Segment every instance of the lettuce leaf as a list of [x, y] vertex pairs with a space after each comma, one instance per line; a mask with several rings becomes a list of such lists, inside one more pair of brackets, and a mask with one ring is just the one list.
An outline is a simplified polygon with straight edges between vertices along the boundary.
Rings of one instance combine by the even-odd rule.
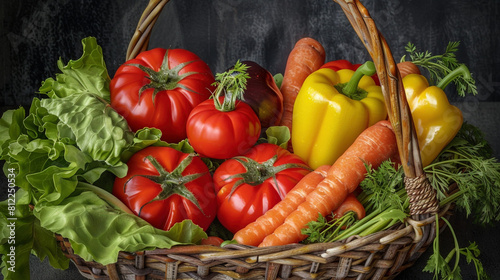
[[40, 207], [36, 207], [34, 212], [41, 222], [41, 227], [60, 234], [69, 239], [73, 250], [79, 256], [88, 261], [96, 261], [104, 265], [116, 262], [120, 251], [133, 252], [158, 248], [167, 248], [180, 244], [194, 244], [207, 237], [203, 229], [188, 220], [178, 224], [168, 231], [156, 229], [144, 220], [134, 215], [125, 213], [112, 207], [93, 192], [84, 191], [77, 195], [67, 198], [58, 205]]
[[73, 141], [81, 150], [91, 156], [94, 160], [103, 161], [111, 165], [116, 165], [122, 163], [120, 155], [123, 149], [133, 143], [134, 134], [130, 129], [125, 119], [109, 106], [109, 104], [94, 94], [88, 93], [83, 93], [76, 95], [71, 95], [66, 97], [55, 99], [41, 99], [40, 106], [46, 109], [48, 113], [58, 118], [48, 118], [42, 117], [42, 120], [47, 119], [51, 120], [50, 125], [57, 130], [58, 135], [52, 135], [60, 139], [68, 138]]
[[[63, 269], [68, 268], [68, 261], [56, 244], [54, 232], [70, 239], [76, 253], [86, 259], [106, 263], [116, 261], [119, 251], [135, 251], [160, 247], [167, 248], [173, 245], [194, 243], [207, 236], [202, 229], [187, 221], [175, 226], [168, 232], [156, 229], [138, 217], [118, 210], [95, 194], [78, 188], [82, 183], [94, 184], [109, 195], [115, 177], [125, 176], [129, 167], [124, 163], [133, 153], [150, 145], [171, 145], [160, 141], [161, 133], [158, 129], [146, 128], [134, 133], [123, 118], [109, 106], [109, 79], [102, 56], [102, 50], [92, 37], [83, 40], [84, 52], [81, 58], [64, 65], [60, 59], [58, 65], [61, 72], [55, 79], [49, 78], [41, 85], [40, 92], [47, 94], [48, 98], [34, 98], [28, 112], [23, 107], [5, 112], [0, 120], [0, 160], [6, 161], [3, 167], [4, 174], [14, 173], [17, 187], [15, 216], [7, 200], [0, 203], [0, 252], [2, 256], [2, 274], [9, 279], [29, 279], [29, 257], [32, 252], [41, 259], [48, 258], [52, 266]], [[15, 273], [9, 270], [10, 232], [7, 224], [15, 221], [16, 235], [16, 261]], [[187, 149], [186, 145], [178, 144]]]
[[82, 40], [83, 50], [83, 55], [77, 60], [71, 60], [65, 65], [61, 58], [57, 63], [58, 67], [62, 73], [56, 74], [56, 79], [50, 78], [45, 80], [39, 90], [39, 93], [46, 94], [52, 99], [65, 97], [70, 95], [84, 93], [93, 93], [109, 102], [110, 100], [110, 93], [109, 88], [110, 78], [104, 61], [102, 49], [97, 43], [96, 37], [87, 37]]
[[[34, 252], [41, 259], [48, 258], [50, 263], [54, 268], [65, 269], [69, 268], [69, 261], [64, 255], [56, 242], [53, 233], [41, 227], [39, 221], [33, 216], [29, 207], [29, 194], [20, 188], [16, 193], [16, 199], [15, 220], [6, 220], [13, 217], [5, 215], [8, 205], [7, 201], [0, 202], [0, 226], [2, 229], [0, 236], [0, 253], [2, 256], [2, 273], [5, 279], [20, 280], [30, 279], [30, 274], [28, 269], [30, 252]], [[14, 239], [9, 242], [10, 232], [9, 224], [15, 231]], [[11, 255], [16, 258], [11, 259]], [[14, 248], [14, 253], [11, 252]]]
[[291, 138], [289, 129], [285, 126], [272, 126], [268, 128], [267, 128], [265, 132], [265, 134], [267, 138], [265, 139], [260, 139], [259, 138], [260, 142], [265, 142], [275, 144], [285, 149], [287, 149], [289, 140]]

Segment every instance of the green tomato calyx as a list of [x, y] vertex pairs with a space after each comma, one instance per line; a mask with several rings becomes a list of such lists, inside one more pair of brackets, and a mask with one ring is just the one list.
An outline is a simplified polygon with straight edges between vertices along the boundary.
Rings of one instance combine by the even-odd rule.
[[195, 61], [189, 61], [181, 63], [172, 68], [169, 63], [168, 54], [168, 50], [167, 50], [159, 70], [155, 72], [155, 70], [140, 64], [128, 64], [128, 65], [137, 67], [147, 74], [146, 78], [147, 78], [151, 81], [142, 87], [139, 91], [139, 98], [145, 90], [150, 89], [154, 89], [152, 97], [154, 102], [157, 94], [162, 91], [171, 90], [178, 88], [182, 88], [189, 91], [193, 91], [180, 83], [180, 81], [189, 76], [198, 73], [196, 72], [188, 72], [180, 74], [180, 71], [187, 65]]
[[182, 174], [186, 168], [190, 165], [193, 159], [194, 155], [190, 154], [180, 162], [178, 166], [171, 172], [166, 171], [162, 165], [158, 162], [156, 158], [150, 155], [144, 158], [150, 162], [160, 175], [134, 175], [128, 179], [124, 186], [125, 189], [128, 182], [135, 177], [138, 176], [146, 178], [160, 185], [162, 190], [155, 198], [141, 206], [138, 215], [139, 216], [145, 206], [155, 201], [159, 201], [167, 199], [173, 195], [177, 194], [187, 199], [197, 206], [200, 211], [205, 215], [197, 199], [191, 191], [186, 186], [186, 184], [200, 178], [207, 173], [200, 173], [185, 175]]
[[276, 174], [287, 169], [292, 168], [301, 168], [310, 169], [307, 165], [298, 163], [287, 163], [275, 166], [278, 156], [276, 155], [264, 162], [260, 163], [250, 158], [242, 156], [232, 158], [237, 161], [245, 168], [245, 172], [230, 176], [225, 180], [230, 180], [235, 178], [239, 178], [234, 184], [230, 193], [228, 197], [230, 198], [236, 189], [242, 184], [247, 184], [253, 186], [258, 186], [268, 179], [273, 177], [274, 185], [280, 196], [284, 197], [284, 194], [280, 193], [280, 189], [276, 178]]

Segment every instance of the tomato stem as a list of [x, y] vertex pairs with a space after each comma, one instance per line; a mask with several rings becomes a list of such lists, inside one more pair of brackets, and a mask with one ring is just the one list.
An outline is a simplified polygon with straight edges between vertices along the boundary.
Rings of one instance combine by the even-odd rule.
[[139, 216], [145, 206], [153, 202], [167, 199], [171, 196], [177, 194], [187, 199], [197, 206], [200, 211], [204, 214], [199, 202], [192, 192], [186, 187], [186, 184], [197, 179], [206, 174], [207, 173], [199, 173], [184, 175], [182, 174], [187, 167], [191, 164], [194, 156], [193, 154], [189, 154], [186, 158], [185, 157], [172, 172], [168, 172], [157, 160], [156, 158], [150, 155], [146, 157], [146, 158], [156, 170], [159, 175], [135, 175], [129, 178], [124, 185], [124, 189], [125, 189], [129, 181], [138, 176], [141, 177], [146, 178], [160, 185], [161, 191], [155, 198], [141, 206], [138, 215]]
[[157, 71], [143, 65], [139, 64], [127, 64], [131, 66], [137, 67], [148, 75], [145, 77], [151, 81], [142, 87], [139, 91], [139, 98], [145, 90], [152, 88], [153, 90], [152, 98], [154, 103], [157, 94], [161, 91], [169, 90], [173, 90], [177, 88], [183, 88], [187, 90], [192, 91], [191, 89], [185, 88], [186, 87], [178, 82], [189, 76], [198, 73], [196, 72], [187, 72], [180, 75], [180, 71], [187, 65], [196, 61], [190, 61], [181, 63], [172, 68], [170, 68], [168, 57], [168, 49], [166, 52], [159, 70]]
[[245, 168], [246, 172], [233, 175], [225, 179], [228, 180], [235, 178], [239, 178], [234, 185], [229, 195], [229, 198], [239, 186], [244, 183], [253, 186], [257, 186], [261, 184], [269, 178], [274, 178], [275, 186], [280, 196], [284, 197], [284, 194], [280, 193], [280, 188], [278, 187], [278, 183], [276, 179], [276, 174], [284, 170], [291, 168], [301, 168], [306, 169], [312, 171], [307, 165], [298, 163], [287, 163], [276, 166], [274, 165], [279, 157], [276, 155], [262, 163], [260, 163], [250, 158], [242, 156], [232, 158], [237, 161]]

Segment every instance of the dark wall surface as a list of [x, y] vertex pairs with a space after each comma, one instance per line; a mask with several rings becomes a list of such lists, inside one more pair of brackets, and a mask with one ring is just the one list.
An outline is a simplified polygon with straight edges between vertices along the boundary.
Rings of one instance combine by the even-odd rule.
[[[267, 0], [250, 1], [238, 0], [172, 0], [165, 8], [154, 28], [150, 47], [183, 48], [193, 51], [209, 64], [214, 72], [221, 72], [239, 59], [256, 61], [273, 73], [283, 73], [288, 54], [297, 40], [306, 36], [313, 37], [322, 43], [327, 52], [327, 60], [345, 59], [360, 63], [370, 58], [338, 5], [330, 0], [303, 1]], [[42, 81], [58, 72], [56, 62], [61, 57], [65, 62], [81, 57], [81, 38], [94, 35], [103, 49], [104, 57], [111, 77], [120, 64], [124, 63], [127, 46], [147, 0], [7, 0], [0, 3], [0, 103], [2, 111], [19, 106], [29, 107]], [[449, 99], [463, 111], [465, 119], [481, 128], [494, 148], [496, 157], [500, 159], [500, 88], [499, 27], [500, 1], [492, 0], [475, 1], [455, 0], [446, 1], [428, 0], [364, 0], [364, 4], [369, 11], [388, 42], [397, 61], [405, 54], [404, 46], [410, 41], [423, 51], [428, 50], [435, 54], [443, 53], [449, 41], [460, 41], [458, 60], [468, 65], [475, 78], [479, 96], [458, 97], [451, 85], [447, 90]], [[484, 228], [472, 224], [461, 212], [451, 218], [462, 247], [475, 240], [482, 252], [481, 258], [486, 270], [493, 279], [500, 279], [500, 271], [497, 266], [500, 257], [497, 233], [500, 225]], [[74, 267], [67, 271], [58, 271], [32, 257], [32, 279], [83, 279]], [[414, 266], [403, 273], [397, 279], [432, 279], [432, 274], [421, 272], [430, 254], [429, 249]], [[474, 279], [474, 265], [461, 262], [463, 279]], [[452, 245], [451, 234], [447, 230], [442, 237], [443, 252], [448, 252]], [[2, 188], [6, 185], [2, 175]]]
[[[363, 46], [351, 27], [339, 6], [332, 1], [287, 1], [283, 0], [263, 1], [221, 0], [213, 1], [188, 0], [184, 1], [171, 1], [163, 12], [153, 32], [151, 47], [186, 48], [196, 53], [210, 65], [213, 71], [222, 71], [239, 59], [255, 60], [273, 73], [283, 72], [287, 56], [296, 41], [305, 36], [313, 37], [322, 43], [327, 50], [327, 60], [346, 58], [360, 63], [369, 58]], [[85, 1], [53, 0], [48, 1], [20, 0], [16, 1], [2, 1], [1, 60], [2, 64], [0, 85], [3, 105], [10, 106], [29, 103], [41, 81], [55, 73], [57, 60], [60, 56], [65, 61], [78, 58], [81, 53], [80, 40], [87, 36], [95, 36], [103, 47], [107, 64], [111, 75], [124, 60], [127, 44], [147, 1], [119, 0], [89, 0]], [[500, 68], [497, 51], [500, 47], [498, 17], [499, 1], [411, 1], [393, 0], [389, 1], [364, 1], [366, 6], [390, 45], [395, 58], [399, 60], [405, 52], [404, 47], [410, 41], [423, 51], [428, 50], [436, 54], [442, 53], [449, 41], [461, 41], [461, 46], [457, 54], [460, 60], [468, 65], [476, 78], [481, 95], [481, 101], [500, 101], [500, 95], [492, 93], [493, 87], [498, 87]], [[459, 101], [454, 94], [451, 99]]]

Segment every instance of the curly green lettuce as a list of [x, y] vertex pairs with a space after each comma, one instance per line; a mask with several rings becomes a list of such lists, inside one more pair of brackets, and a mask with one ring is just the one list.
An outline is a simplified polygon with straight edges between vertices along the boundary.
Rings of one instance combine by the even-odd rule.
[[[47, 98], [34, 98], [28, 113], [23, 107], [5, 112], [0, 120], [0, 160], [4, 161], [3, 172], [10, 178], [15, 175], [15, 194], [11, 192], [11, 200], [0, 202], [0, 253], [2, 257], [1, 269], [5, 279], [29, 279], [29, 257], [31, 253], [42, 259], [48, 258], [50, 264], [56, 268], [64, 269], [68, 267], [68, 260], [57, 245], [53, 234], [59, 234], [69, 239], [76, 254], [87, 260], [91, 260], [104, 264], [116, 262], [119, 251], [138, 251], [156, 248], [168, 248], [177, 244], [193, 244], [206, 237], [202, 229], [189, 221], [184, 221], [167, 232], [156, 229], [140, 218], [122, 210], [108, 198], [115, 178], [125, 176], [128, 169], [126, 161], [135, 152], [151, 145], [168, 145], [160, 140], [162, 132], [153, 128], [145, 128], [135, 132], [131, 131], [125, 119], [109, 105], [109, 78], [102, 56], [102, 51], [93, 37], [82, 40], [84, 48], [82, 57], [65, 65], [59, 59], [58, 66], [61, 71], [55, 79], [49, 78], [41, 85], [40, 92], [47, 94]], [[12, 249], [15, 248], [15, 262], [10, 260]]]

